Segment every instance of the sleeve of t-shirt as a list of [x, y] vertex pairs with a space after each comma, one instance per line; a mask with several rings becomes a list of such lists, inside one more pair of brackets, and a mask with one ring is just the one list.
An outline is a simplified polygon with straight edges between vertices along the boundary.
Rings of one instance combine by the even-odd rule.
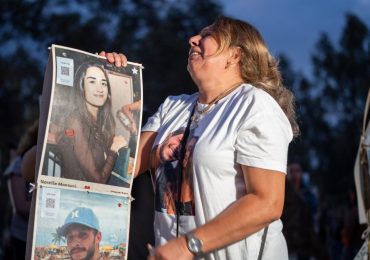
[[184, 94], [183, 95], [175, 96], [168, 96], [165, 100], [160, 106], [155, 114], [148, 118], [147, 122], [146, 123], [142, 128], [142, 132], [151, 131], [158, 132], [159, 129], [165, 124], [166, 120], [170, 119], [174, 115], [170, 113], [177, 109], [175, 108], [187, 101], [186, 100], [191, 96]]
[[4, 179], [5, 178], [9, 178], [12, 175], [16, 175], [21, 176], [21, 162], [22, 160], [20, 156], [17, 156], [10, 164], [6, 169], [3, 174]]
[[157, 132], [163, 124], [164, 118], [169, 109], [170, 105], [170, 97], [167, 97], [166, 99], [160, 106], [156, 112], [156, 113], [149, 117], [146, 123], [142, 128], [141, 131], [145, 132], [148, 131], [152, 131]]
[[237, 134], [236, 141], [237, 163], [253, 167], [273, 170], [286, 173], [287, 157], [289, 144], [292, 138], [292, 132], [290, 124], [284, 113], [276, 102], [272, 98], [265, 95], [257, 95], [251, 103], [251, 107], [249, 109], [248, 115], [242, 124]]

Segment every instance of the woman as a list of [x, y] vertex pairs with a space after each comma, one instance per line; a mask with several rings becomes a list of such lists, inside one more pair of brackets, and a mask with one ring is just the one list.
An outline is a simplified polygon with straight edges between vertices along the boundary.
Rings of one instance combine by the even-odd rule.
[[75, 76], [75, 83], [71, 97], [72, 103], [75, 107], [65, 120], [65, 125], [64, 133], [58, 142], [58, 147], [61, 153], [62, 172], [61, 174], [63, 178], [75, 179], [80, 180], [101, 183], [107, 183], [111, 176], [111, 172], [113, 168], [120, 148], [127, 146], [127, 143], [123, 136], [114, 136], [115, 122], [111, 110], [111, 93], [109, 81], [106, 73], [104, 69], [101, 65], [94, 63], [83, 63], [77, 70]]
[[[156, 246], [149, 259], [192, 259], [194, 256], [207, 259], [258, 259], [262, 247], [263, 259], [289, 259], [280, 219], [283, 207], [288, 144], [298, 132], [295, 116], [292, 94], [282, 84], [276, 61], [270, 54], [259, 32], [248, 23], [225, 17], [220, 17], [211, 25], [203, 29], [200, 34], [190, 38], [189, 43], [188, 71], [200, 91], [194, 94], [168, 97], [143, 128], [140, 140], [137, 174], [151, 167], [150, 151], [164, 140], [169, 133], [190, 123], [188, 140], [196, 139], [190, 159], [179, 180], [191, 177], [192, 203], [195, 209], [194, 214], [181, 207], [183, 196], [179, 196], [178, 202], [177, 215], [155, 211], [155, 226]], [[127, 64], [126, 57], [121, 54], [101, 52], [101, 54], [118, 66]], [[269, 227], [264, 241], [265, 226]], [[162, 173], [156, 170], [155, 177]]]

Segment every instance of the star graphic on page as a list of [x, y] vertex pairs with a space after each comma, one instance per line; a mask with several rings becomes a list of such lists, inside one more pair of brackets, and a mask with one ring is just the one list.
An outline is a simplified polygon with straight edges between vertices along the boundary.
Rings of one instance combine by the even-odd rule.
[[135, 66], [132, 70], [133, 74], [137, 74], [138, 72], [138, 71]]

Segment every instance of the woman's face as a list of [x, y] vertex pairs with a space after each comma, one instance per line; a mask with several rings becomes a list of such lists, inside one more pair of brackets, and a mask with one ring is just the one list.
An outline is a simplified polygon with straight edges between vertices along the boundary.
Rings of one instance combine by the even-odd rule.
[[168, 162], [176, 160], [178, 161], [181, 148], [181, 142], [184, 135], [184, 133], [180, 133], [172, 136], [165, 140], [161, 145], [159, 149], [160, 149], [160, 158], [162, 162]]
[[214, 78], [215, 77], [219, 77], [225, 71], [225, 67], [227, 62], [227, 51], [223, 51], [217, 54], [218, 48], [219, 50], [219, 45], [214, 37], [211, 36], [212, 31], [212, 27], [210, 26], [203, 29], [200, 34], [194, 36], [189, 39], [190, 48], [189, 52], [188, 61], [188, 65], [187, 67], [190, 74], [195, 82]]
[[105, 103], [107, 99], [108, 93], [108, 83], [104, 73], [103, 72], [100, 68], [96, 67], [90, 67], [86, 70], [86, 74], [84, 80], [84, 92], [86, 101], [91, 105], [97, 107], [103, 106]]

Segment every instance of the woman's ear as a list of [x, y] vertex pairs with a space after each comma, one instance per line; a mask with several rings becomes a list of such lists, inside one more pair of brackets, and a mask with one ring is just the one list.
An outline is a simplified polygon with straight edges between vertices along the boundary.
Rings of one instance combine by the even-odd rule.
[[230, 50], [230, 56], [228, 61], [231, 65], [238, 64], [241, 58], [241, 49], [238, 45], [237, 47], [232, 47]]
[[229, 56], [226, 63], [225, 69], [227, 69], [231, 66], [238, 64], [240, 64], [239, 63], [241, 59], [241, 48], [239, 47], [231, 47], [229, 50]]

